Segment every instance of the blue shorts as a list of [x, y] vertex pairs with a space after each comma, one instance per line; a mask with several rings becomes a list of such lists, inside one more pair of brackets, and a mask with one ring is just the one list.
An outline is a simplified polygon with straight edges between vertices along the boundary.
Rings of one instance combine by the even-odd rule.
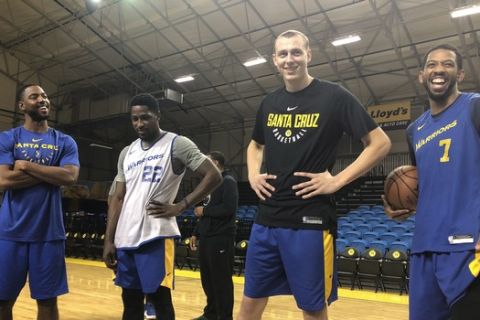
[[410, 320], [446, 320], [450, 318], [450, 311], [452, 306], [464, 295], [467, 288], [477, 277], [480, 271], [480, 255], [475, 256], [475, 251], [463, 251], [461, 252], [412, 254], [410, 258], [410, 287], [409, 306]]
[[123, 288], [130, 289], [139, 289], [146, 293], [155, 293], [161, 285], [168, 288], [173, 289], [174, 273], [174, 239], [168, 238], [166, 239], [160, 239], [144, 244], [137, 248], [133, 249], [117, 249], [117, 270], [115, 284]]
[[41, 242], [20, 242], [5, 240], [0, 240], [0, 300], [13, 300], [17, 297], [25, 285], [28, 273], [31, 296], [34, 299], [40, 300], [53, 298], [68, 292], [65, 258], [65, 244], [64, 240]]
[[337, 299], [337, 291], [336, 280], [334, 276], [334, 244], [332, 235], [328, 231], [317, 230], [276, 228], [253, 224], [248, 247], [246, 261], [244, 295], [251, 298], [260, 298], [278, 295], [293, 294], [299, 308], [306, 311], [319, 311], [324, 309], [327, 302], [329, 304]]

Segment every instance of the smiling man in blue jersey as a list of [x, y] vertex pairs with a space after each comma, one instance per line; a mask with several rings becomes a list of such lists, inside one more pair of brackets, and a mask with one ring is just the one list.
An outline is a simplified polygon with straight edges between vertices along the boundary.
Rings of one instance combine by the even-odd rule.
[[64, 230], [60, 186], [75, 184], [79, 173], [79, 164], [77, 146], [71, 137], [49, 127], [47, 121], [50, 109], [50, 103], [46, 93], [39, 85], [29, 84], [19, 89], [16, 99], [18, 107], [25, 115], [25, 125], [0, 133], [0, 189], [6, 190], [0, 211], [0, 320], [12, 319], [12, 309], [15, 301], [26, 282], [27, 274], [32, 298], [37, 300], [38, 310], [38, 318], [47, 320], [58, 319], [57, 296], [68, 292], [64, 252], [65, 231]]
[[[463, 59], [459, 51], [450, 45], [440, 45], [429, 50], [425, 56], [418, 80], [425, 88], [429, 99], [430, 109], [413, 122], [407, 129], [407, 136], [412, 164], [416, 165], [419, 179], [419, 196], [416, 212], [415, 229], [410, 258], [410, 320], [472, 320], [480, 318], [478, 307], [480, 303], [480, 247], [479, 243], [480, 225], [480, 94], [459, 92], [458, 85], [464, 78]], [[411, 213], [407, 210], [393, 211], [386, 202], [385, 211], [391, 218], [404, 218]]]
[[[160, 112], [157, 99], [149, 94], [140, 94], [133, 97], [129, 105], [132, 124], [139, 138], [122, 151], [119, 157], [115, 191], [111, 197], [109, 208], [104, 251], [104, 260], [107, 266], [116, 271], [116, 284], [122, 288], [122, 299], [124, 307], [123, 320], [143, 320], [144, 310], [144, 299], [145, 293], [155, 308], [157, 320], [174, 320], [175, 316], [171, 296], [174, 277], [174, 238], [181, 237], [175, 218], [191, 205], [200, 201], [213, 191], [222, 181], [220, 173], [211, 160], [201, 153], [195, 144], [187, 138], [173, 133], [161, 130], [159, 126]], [[185, 196], [181, 201], [174, 203], [186, 167], [202, 176], [200, 182], [191, 193]]]
[[[312, 77], [307, 71], [312, 55], [308, 39], [301, 31], [289, 30], [277, 36], [274, 46], [273, 62], [283, 79], [285, 86], [266, 96], [259, 108], [251, 141], [247, 150], [248, 179], [252, 188], [261, 200], [258, 213], [251, 233], [246, 260], [245, 283], [244, 295], [238, 320], [260, 320], [270, 295], [292, 294], [305, 319], [327, 319], [327, 304], [337, 299], [334, 265], [334, 249], [333, 240], [336, 230], [336, 214], [331, 195], [344, 186], [367, 172], [387, 154], [390, 148], [390, 140], [371, 118], [358, 100], [349, 92], [337, 84]], [[364, 149], [352, 164], [336, 175], [330, 173], [334, 165], [337, 149], [344, 132], [364, 143]], [[264, 157], [266, 173], [260, 171]]]

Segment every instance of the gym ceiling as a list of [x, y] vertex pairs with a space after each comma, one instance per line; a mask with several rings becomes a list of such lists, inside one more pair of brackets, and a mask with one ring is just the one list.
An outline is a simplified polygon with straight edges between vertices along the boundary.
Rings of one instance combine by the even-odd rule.
[[[28, 83], [34, 78], [55, 84], [58, 90], [49, 93], [57, 104], [70, 103], [74, 97], [89, 97], [99, 99], [124, 93], [150, 92], [160, 97], [168, 88], [183, 94], [183, 104], [167, 104], [163, 109], [162, 128], [189, 133], [199, 130], [226, 131], [236, 128], [251, 128], [258, 105], [265, 94], [280, 86], [281, 81], [271, 61], [273, 37], [288, 29], [298, 29], [309, 37], [313, 55], [309, 70], [313, 76], [340, 83], [354, 93], [366, 106], [407, 99], [415, 103], [424, 103], [424, 94], [416, 79], [423, 55], [432, 46], [447, 43], [458, 47], [465, 56], [466, 79], [460, 89], [467, 91], [480, 91], [479, 67], [480, 29], [480, 14], [454, 19], [449, 14], [455, 8], [476, 4], [480, 1], [442, 0], [189, 0], [103, 0], [95, 4], [89, 0], [1, 0], [0, 5], [0, 73], [19, 83]], [[351, 44], [334, 47], [331, 42], [337, 38], [357, 34], [362, 40]], [[256, 57], [264, 57], [268, 62], [246, 68], [242, 63]], [[185, 75], [195, 77], [193, 81], [178, 83], [174, 80]], [[13, 57], [19, 61], [16, 67], [6, 62]], [[83, 123], [82, 130], [88, 129], [88, 124]]]

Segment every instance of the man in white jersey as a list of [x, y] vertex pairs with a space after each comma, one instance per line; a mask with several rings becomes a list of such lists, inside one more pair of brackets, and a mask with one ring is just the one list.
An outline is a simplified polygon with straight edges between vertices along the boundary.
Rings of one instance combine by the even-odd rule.
[[[145, 293], [155, 306], [157, 319], [170, 320], [175, 319], [170, 290], [173, 286], [174, 260], [174, 238], [181, 236], [174, 216], [179, 215], [193, 203], [197, 203], [213, 191], [222, 181], [221, 175], [212, 162], [202, 154], [194, 143], [185, 137], [161, 130], [159, 126], [160, 111], [157, 100], [149, 94], [141, 94], [134, 96], [129, 104], [132, 124], [139, 137], [120, 153], [115, 191], [111, 198], [109, 209], [103, 258], [107, 266], [116, 271], [116, 284], [122, 288], [122, 298], [124, 306], [123, 320], [143, 320], [143, 304]], [[180, 183], [187, 167], [203, 177], [197, 187], [181, 201], [174, 203]]]

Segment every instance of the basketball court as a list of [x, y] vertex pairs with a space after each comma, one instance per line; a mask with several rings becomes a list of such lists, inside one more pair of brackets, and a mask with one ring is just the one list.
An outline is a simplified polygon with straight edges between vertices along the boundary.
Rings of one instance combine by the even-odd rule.
[[[59, 298], [60, 318], [64, 320], [116, 320], [121, 318], [122, 306], [120, 288], [114, 285], [112, 281], [112, 272], [104, 266], [102, 262], [68, 258], [67, 263], [68, 280], [70, 288], [70, 293]], [[340, 299], [329, 308], [330, 320], [408, 320], [408, 297], [397, 293], [374, 293], [370, 291], [351, 290], [339, 288]], [[173, 299], [177, 320], [187, 320], [199, 316], [202, 312], [205, 300], [199, 277], [199, 272], [180, 270], [176, 270], [176, 287], [173, 293]], [[302, 317], [291, 296], [281, 296], [271, 298], [262, 319], [267, 320], [290, 319], [301, 319]], [[14, 308], [14, 320], [30, 320], [36, 318], [36, 302], [30, 298], [27, 285], [20, 295]], [[234, 315], [238, 312], [243, 290], [243, 277], [235, 277], [235, 302]]]

